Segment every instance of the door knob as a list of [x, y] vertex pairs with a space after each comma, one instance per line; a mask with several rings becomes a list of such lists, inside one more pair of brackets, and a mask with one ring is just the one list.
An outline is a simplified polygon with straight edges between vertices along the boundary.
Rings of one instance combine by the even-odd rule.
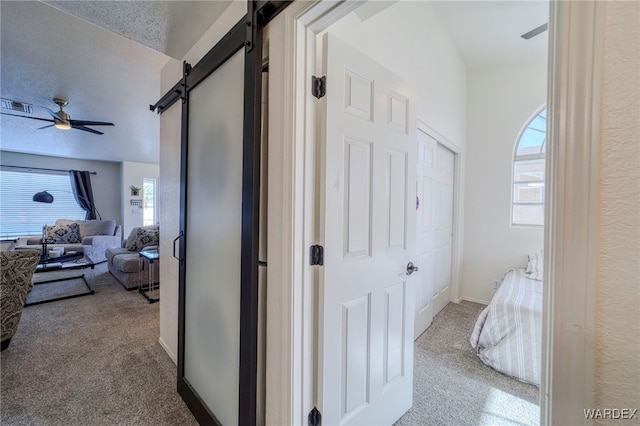
[[418, 271], [419, 268], [416, 266], [411, 262], [410, 261], [407, 265], [406, 271], [406, 275], [410, 275], [414, 272]]

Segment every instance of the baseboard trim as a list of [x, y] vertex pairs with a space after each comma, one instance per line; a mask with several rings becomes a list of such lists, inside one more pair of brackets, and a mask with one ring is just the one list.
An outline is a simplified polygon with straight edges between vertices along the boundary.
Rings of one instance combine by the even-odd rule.
[[170, 350], [168, 346], [162, 339], [163, 338], [159, 338], [158, 341], [160, 345], [165, 351], [176, 365], [177, 365], [177, 359], [174, 353]]
[[477, 303], [485, 305], [489, 305], [489, 301], [478, 299], [466, 297], [462, 297], [461, 300]]

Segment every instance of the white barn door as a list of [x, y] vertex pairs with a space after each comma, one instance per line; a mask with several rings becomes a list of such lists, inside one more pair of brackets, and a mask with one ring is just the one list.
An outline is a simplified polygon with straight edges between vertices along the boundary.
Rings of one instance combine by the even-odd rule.
[[325, 163], [322, 195], [324, 218], [322, 223], [325, 243], [324, 273], [320, 283], [319, 330], [319, 401], [323, 425], [391, 425], [411, 406], [413, 382], [413, 328], [414, 324], [413, 277], [407, 270], [408, 262], [415, 262], [415, 208], [416, 134], [415, 99], [412, 89], [384, 67], [326, 33], [323, 42], [323, 63], [327, 80], [325, 140]]
[[455, 154], [425, 132], [418, 130], [417, 135], [418, 157], [416, 190], [418, 205], [416, 237], [417, 256], [419, 269], [415, 295], [415, 319], [414, 338], [419, 337], [430, 325], [434, 316], [451, 300], [453, 224], [454, 198], [454, 166]]

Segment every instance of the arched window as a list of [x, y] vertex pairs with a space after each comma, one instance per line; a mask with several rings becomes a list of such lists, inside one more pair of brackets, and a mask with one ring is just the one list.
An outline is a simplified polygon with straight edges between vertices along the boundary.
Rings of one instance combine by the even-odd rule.
[[530, 121], [521, 133], [516, 144], [514, 156], [512, 202], [512, 225], [544, 226], [545, 174], [546, 130], [546, 117], [547, 111], [546, 106]]

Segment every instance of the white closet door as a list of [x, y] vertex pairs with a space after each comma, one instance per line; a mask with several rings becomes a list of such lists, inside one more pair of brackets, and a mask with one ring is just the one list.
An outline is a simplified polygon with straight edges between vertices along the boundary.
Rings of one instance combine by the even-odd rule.
[[414, 338], [418, 337], [430, 326], [434, 314], [433, 309], [433, 292], [435, 275], [434, 246], [435, 241], [433, 212], [434, 208], [434, 179], [437, 141], [419, 129], [417, 133], [418, 157], [418, 163], [416, 193], [416, 207], [417, 213], [416, 236], [417, 263], [419, 267], [415, 295], [415, 315]]
[[184, 377], [197, 395], [223, 425], [234, 425], [238, 423], [240, 307], [242, 176], [244, 66], [244, 49], [240, 49], [237, 53], [189, 93], [189, 132], [185, 240], [186, 247], [185, 308]]
[[453, 231], [453, 198], [454, 168], [454, 153], [442, 145], [437, 143], [435, 179], [434, 220], [434, 253], [435, 271], [433, 300], [434, 316], [451, 301], [452, 253]]
[[418, 155], [418, 165], [416, 190], [418, 206], [416, 237], [417, 254], [419, 270], [415, 296], [415, 321], [414, 338], [419, 337], [430, 325], [434, 316], [451, 300], [451, 286], [452, 268], [454, 164], [455, 154], [425, 132], [419, 130], [417, 135]]

